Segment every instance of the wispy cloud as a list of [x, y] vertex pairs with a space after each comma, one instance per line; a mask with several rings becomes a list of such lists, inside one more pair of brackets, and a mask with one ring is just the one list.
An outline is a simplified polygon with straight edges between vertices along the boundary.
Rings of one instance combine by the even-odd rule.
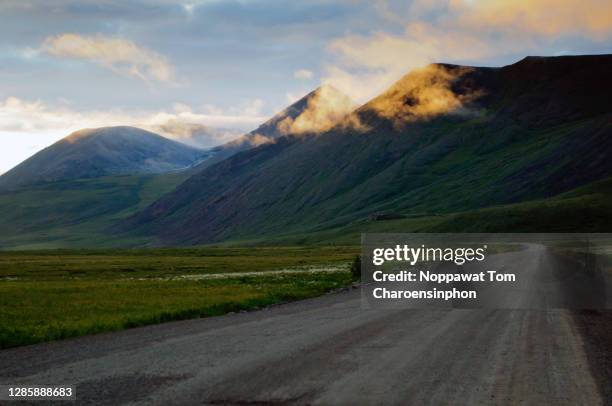
[[258, 111], [252, 107], [259, 105], [257, 101], [235, 109], [243, 114], [233, 114], [208, 105], [199, 111], [195, 111], [189, 106], [176, 103], [170, 111], [140, 112], [131, 113], [111, 110], [75, 111], [65, 104], [48, 105], [39, 101], [28, 101], [13, 97], [0, 100], [0, 133], [22, 134], [35, 135], [61, 132], [67, 134], [77, 129], [118, 125], [130, 125], [155, 131], [174, 139], [204, 146], [212, 146], [229, 141], [242, 132], [255, 127], [267, 119], [267, 117], [254, 114]]
[[54, 57], [81, 60], [91, 62], [123, 75], [134, 77], [147, 81], [171, 82], [175, 79], [174, 68], [165, 57], [153, 51], [138, 45], [131, 41], [125, 39], [100, 36], [89, 37], [71, 33], [66, 33], [58, 35], [47, 37], [41, 47], [41, 51]]
[[244, 133], [236, 129], [218, 128], [210, 127], [202, 124], [183, 121], [179, 118], [172, 118], [156, 126], [152, 126], [146, 127], [152, 130], [184, 143], [197, 147], [206, 148], [226, 143], [238, 138]]
[[475, 31], [504, 32], [512, 37], [531, 36], [555, 37], [574, 35], [604, 40], [612, 31], [612, 3], [605, 0], [491, 0], [487, 1], [450, 1], [450, 10], [458, 15], [458, 26], [465, 28], [470, 28]]
[[301, 80], [309, 80], [313, 78], [313, 72], [309, 70], [305, 69], [301, 69], [294, 72], [294, 78]]

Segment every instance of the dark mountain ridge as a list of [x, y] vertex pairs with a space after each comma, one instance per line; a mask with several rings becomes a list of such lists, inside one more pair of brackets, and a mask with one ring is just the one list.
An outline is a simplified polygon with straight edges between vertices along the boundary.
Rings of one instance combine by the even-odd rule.
[[[356, 110], [354, 116], [363, 126], [359, 129], [344, 125], [322, 133], [284, 136], [271, 143], [235, 155], [203, 170], [146, 209], [130, 218], [127, 224], [143, 233], [156, 235], [160, 244], [190, 244], [319, 230], [350, 223], [378, 212], [439, 214], [549, 197], [611, 176], [612, 98], [608, 97], [611, 84], [612, 55], [556, 57], [528, 57], [514, 64], [500, 68], [465, 67], [443, 64], [432, 65], [435, 74], [409, 73], [388, 91]], [[439, 106], [442, 96], [450, 100]]]

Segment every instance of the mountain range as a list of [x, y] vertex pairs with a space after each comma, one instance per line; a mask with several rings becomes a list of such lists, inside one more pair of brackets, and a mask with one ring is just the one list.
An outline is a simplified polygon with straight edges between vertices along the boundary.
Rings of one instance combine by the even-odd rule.
[[612, 56], [549, 57], [530, 57], [503, 68], [482, 68], [437, 64], [407, 75], [381, 95], [357, 109], [342, 123], [324, 132], [288, 136], [235, 155], [196, 174], [146, 209], [132, 216], [126, 224], [158, 239], [160, 244], [192, 244], [216, 242], [228, 239], [254, 239], [286, 234], [315, 232], [364, 220], [378, 213], [392, 213], [399, 216], [438, 215], [551, 197], [608, 177], [612, 174], [611, 151], [612, 101], [609, 97], [612, 80], [607, 73], [612, 69]]
[[[282, 111], [250, 133], [241, 136], [234, 141], [211, 149], [196, 149], [167, 139], [157, 134], [127, 126], [84, 130], [72, 134], [36, 154], [0, 177], [0, 247], [27, 248], [56, 248], [68, 246], [107, 246], [147, 244], [150, 237], [117, 236], [111, 225], [121, 221], [131, 214], [146, 207], [195, 173], [216, 162], [264, 141], [271, 140], [282, 135], [275, 125], [285, 119], [297, 117], [319, 93], [317, 89]], [[170, 132], [189, 145], [201, 145], [200, 139], [209, 140], [213, 131], [223, 131], [197, 125], [170, 123], [173, 128], [159, 128], [164, 132]], [[168, 149], [177, 153], [167, 153]]]
[[[226, 242], [357, 242], [360, 231], [608, 231], [612, 220], [612, 169], [610, 136], [612, 132], [611, 55], [553, 57], [528, 57], [514, 64], [498, 68], [434, 64], [407, 74], [382, 94], [352, 111], [331, 111], [338, 106], [351, 106], [351, 102], [334, 88], [317, 89], [253, 131], [228, 144], [205, 151], [162, 141], [163, 147], [149, 150], [133, 146], [133, 137], [117, 138], [122, 153], [110, 160], [119, 149], [110, 141], [86, 142], [77, 154], [66, 139], [42, 151], [0, 178], [0, 209], [12, 211], [14, 215], [1, 216], [0, 246], [89, 245], [101, 240], [110, 245], [182, 245]], [[331, 95], [341, 103], [319, 103], [322, 94]], [[39, 201], [46, 192], [53, 195], [55, 203]], [[86, 158], [73, 159], [71, 153]]]

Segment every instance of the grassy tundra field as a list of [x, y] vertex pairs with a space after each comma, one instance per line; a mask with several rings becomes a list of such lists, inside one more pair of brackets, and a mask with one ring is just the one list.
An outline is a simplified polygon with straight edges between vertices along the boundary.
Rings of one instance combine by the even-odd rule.
[[351, 283], [350, 262], [359, 251], [359, 247], [257, 247], [253, 248], [205, 248], [114, 250], [50, 250], [42, 251], [0, 252], [0, 348], [5, 348], [174, 320], [218, 315], [233, 311], [246, 310], [281, 302], [312, 297]]

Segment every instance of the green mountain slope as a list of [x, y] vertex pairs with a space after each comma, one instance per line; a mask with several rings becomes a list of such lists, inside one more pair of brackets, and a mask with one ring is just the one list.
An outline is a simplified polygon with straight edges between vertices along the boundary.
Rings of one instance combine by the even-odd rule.
[[[422, 118], [418, 116], [423, 101], [419, 73], [408, 74], [388, 91], [356, 111], [355, 116], [367, 130], [342, 126], [320, 134], [282, 137], [275, 142], [233, 156], [194, 175], [176, 189], [125, 222], [120, 229], [136, 230], [143, 235], [154, 235], [160, 244], [192, 244], [218, 241], [256, 239], [336, 228], [366, 219], [379, 212], [400, 213], [411, 216], [437, 216], [551, 197], [612, 176], [612, 112], [612, 101], [609, 97], [612, 80], [608, 73], [612, 68], [612, 55], [546, 58], [528, 58], [504, 68], [473, 68], [448, 65], [434, 65], [449, 81], [451, 93], [461, 104], [460, 108]], [[429, 78], [428, 86], [440, 86], [440, 80]]]
[[113, 223], [145, 207], [164, 194], [172, 190], [189, 175], [185, 172], [177, 172], [163, 174], [104, 177], [48, 183], [12, 191], [0, 191], [0, 249], [20, 249], [43, 248], [123, 246], [140, 245], [146, 243], [148, 239], [121, 238], [105, 231]]
[[612, 221], [612, 179], [606, 179], [550, 198], [497, 206], [457, 213], [446, 213], [435, 215], [428, 214], [394, 213], [394, 216], [381, 216], [359, 220], [342, 226], [319, 229], [302, 233], [298, 232], [259, 240], [238, 241], [233, 243], [256, 243], [263, 242], [287, 245], [300, 244], [341, 244], [350, 245], [359, 243], [361, 233], [366, 232], [376, 233], [393, 232], [543, 232], [609, 232]]

